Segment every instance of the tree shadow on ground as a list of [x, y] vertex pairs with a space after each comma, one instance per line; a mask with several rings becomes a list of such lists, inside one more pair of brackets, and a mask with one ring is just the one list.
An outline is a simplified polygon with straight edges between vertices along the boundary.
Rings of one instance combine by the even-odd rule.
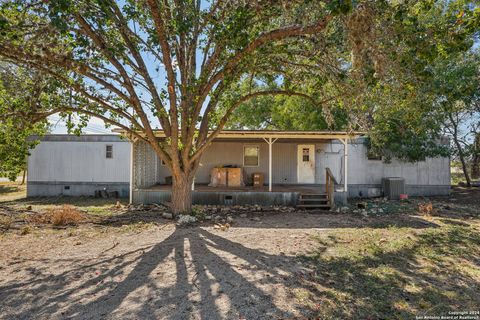
[[[383, 216], [363, 217], [357, 214], [337, 214], [329, 212], [315, 213], [301, 211], [288, 213], [268, 212], [258, 213], [254, 212], [249, 214], [244, 218], [240, 217], [238, 213], [231, 214], [234, 220], [233, 225], [237, 228], [288, 229], [319, 229], [342, 228], [384, 228], [389, 227], [430, 228], [435, 228], [439, 226], [432, 221], [428, 221], [419, 216], [404, 214], [392, 214]], [[106, 217], [96, 222], [96, 224], [114, 227], [119, 227], [130, 224], [142, 223], [146, 222], [160, 224], [170, 223], [171, 220], [162, 218], [162, 212], [151, 210], [153, 211], [128, 211], [121, 214]], [[203, 221], [202, 225], [207, 226], [214, 225], [214, 221]]]
[[[276, 255], [248, 247], [202, 228], [177, 229], [163, 240], [120, 254], [101, 252], [97, 257], [61, 259], [41, 261], [45, 267], [25, 267], [16, 269], [16, 280], [0, 285], [0, 317], [15, 319], [77, 318], [82, 319], [276, 319], [297, 318], [301, 315], [308, 317], [354, 319], [410, 319], [422, 314], [440, 314], [449, 310], [473, 310], [480, 304], [479, 279], [474, 272], [480, 268], [480, 235], [474, 229], [461, 226], [448, 226], [440, 230], [433, 228], [423, 231], [394, 250], [387, 250], [376, 242], [364, 247], [368, 251], [348, 256], [327, 256], [326, 252], [343, 242], [335, 236], [330, 236], [325, 240], [320, 240], [314, 254], [299, 258], [282, 254]], [[280, 301], [288, 301], [288, 307]]]
[[440, 231], [431, 229], [412, 239], [406, 241], [398, 250], [384, 250], [380, 244], [372, 243], [367, 252], [358, 252], [348, 256], [333, 257], [325, 254], [328, 248], [335, 245], [336, 240], [319, 241], [319, 247], [314, 255], [304, 257], [305, 264], [315, 270], [301, 280], [301, 286], [310, 288], [304, 293], [305, 300], [311, 311], [321, 318], [356, 319], [413, 319], [417, 316], [429, 315], [433, 316], [448, 315], [448, 311], [478, 310], [480, 303], [479, 289], [480, 285], [480, 234], [473, 228], [450, 226]]
[[6, 185], [8, 186], [3, 185], [0, 185], [0, 195], [5, 194], [11, 193], [18, 192], [20, 191], [20, 187], [18, 186]]
[[[152, 246], [112, 257], [92, 259], [59, 259], [54, 262], [62, 272], [52, 273], [52, 261], [44, 261], [50, 265], [50, 269], [24, 269], [16, 281], [0, 286], [0, 316], [17, 319], [66, 318], [96, 319], [100, 318], [157, 319], [185, 319], [190, 317], [206, 319], [244, 318], [253, 319], [289, 318], [294, 314], [275, 302], [275, 285], [283, 284], [293, 277], [298, 264], [297, 258], [281, 255], [273, 255], [247, 247], [200, 228], [178, 229], [164, 240]], [[234, 259], [242, 263], [231, 266]], [[250, 270], [248, 274], [239, 271], [243, 269]]]

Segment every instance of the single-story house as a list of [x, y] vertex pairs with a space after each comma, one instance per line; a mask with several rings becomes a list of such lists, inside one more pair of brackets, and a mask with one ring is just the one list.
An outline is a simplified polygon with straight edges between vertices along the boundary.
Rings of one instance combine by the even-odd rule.
[[[60, 134], [51, 134], [40, 138], [40, 142], [29, 154], [27, 172], [27, 196], [31, 197], [40, 196], [56, 196], [60, 195], [75, 196], [92, 196], [99, 190], [116, 191], [119, 196], [128, 197], [130, 181], [130, 163], [131, 143], [118, 135], [110, 134], [90, 134], [81, 136]], [[32, 137], [33, 140], [39, 137]]]
[[[333, 200], [343, 201], [348, 197], [375, 197], [383, 195], [382, 178], [397, 177], [403, 178], [405, 185], [405, 193], [412, 196], [448, 195], [450, 191], [450, 161], [448, 157], [428, 158], [423, 161], [411, 163], [394, 160], [388, 163], [377, 157], [369, 157], [367, 139], [362, 133], [356, 133], [321, 131], [274, 131], [252, 130], [225, 130], [220, 133], [203, 155], [192, 187], [194, 191], [193, 198], [194, 203], [203, 204], [267, 204], [312, 206], [324, 205], [326, 207], [333, 205]], [[135, 203], [145, 203], [170, 200], [171, 190], [169, 183], [170, 172], [147, 143], [140, 141], [132, 141], [132, 181], [130, 193], [131, 201]], [[231, 167], [242, 168], [245, 185], [227, 186], [212, 186], [212, 170], [220, 167]], [[253, 186], [253, 176], [256, 172], [263, 176], [264, 185], [260, 188]], [[160, 139], [165, 136], [161, 130], [156, 134]]]
[[[225, 130], [220, 133], [203, 155], [192, 187], [194, 204], [247, 204], [320, 206], [329, 207], [333, 202], [355, 197], [375, 197], [383, 195], [382, 180], [391, 176], [404, 179], [404, 192], [411, 196], [447, 195], [450, 191], [450, 161], [449, 157], [428, 158], [423, 161], [411, 163], [394, 160], [387, 163], [380, 158], [368, 156], [367, 138], [360, 133], [320, 131], [274, 131], [252, 130]], [[56, 135], [46, 135], [31, 153], [28, 161], [27, 196], [68, 195], [91, 195], [100, 188], [119, 191], [122, 196], [129, 196], [132, 203], [151, 203], [171, 200], [171, 182], [169, 169], [156, 155], [151, 146], [140, 140], [129, 141], [117, 135], [86, 135], [82, 136]], [[225, 183], [213, 186], [211, 178], [222, 170], [241, 172], [241, 179], [235, 178], [236, 184]], [[163, 131], [156, 131], [159, 140], [164, 138]], [[254, 175], [260, 178], [254, 187]]]

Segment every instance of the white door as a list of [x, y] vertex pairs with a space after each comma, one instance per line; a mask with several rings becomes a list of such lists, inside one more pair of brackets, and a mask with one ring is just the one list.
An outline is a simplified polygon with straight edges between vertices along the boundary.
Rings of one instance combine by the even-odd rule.
[[297, 154], [297, 183], [315, 183], [315, 145], [298, 145]]

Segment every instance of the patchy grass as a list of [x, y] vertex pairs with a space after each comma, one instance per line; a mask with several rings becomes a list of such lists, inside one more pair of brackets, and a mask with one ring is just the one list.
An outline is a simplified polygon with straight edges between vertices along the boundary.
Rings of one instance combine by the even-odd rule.
[[[128, 211], [120, 209], [116, 199], [73, 198], [67, 197], [27, 199], [13, 186], [0, 194], [0, 227], [9, 228], [13, 220], [27, 217], [37, 213], [51, 213], [74, 205], [73, 209], [96, 221], [58, 230], [34, 225], [23, 225], [15, 232], [0, 233], [0, 254], [5, 262], [4, 282], [20, 283], [18, 291], [7, 291], [10, 284], [4, 285], [3, 293], [9, 306], [16, 310], [13, 297], [18, 298], [19, 304], [30, 308], [25, 314], [30, 315], [47, 304], [37, 301], [36, 296], [51, 298], [51, 305], [72, 306], [70, 293], [76, 295], [86, 286], [88, 290], [82, 293], [85, 299], [93, 299], [92, 291], [103, 284], [88, 282], [78, 271], [78, 265], [96, 266], [100, 258], [104, 258], [105, 269], [116, 279], [131, 274], [119, 283], [119, 292], [107, 282], [103, 285], [114, 293], [133, 293], [138, 284], [151, 284], [156, 291], [174, 278], [180, 281], [169, 285], [185, 297], [196, 290], [211, 290], [213, 280], [224, 292], [213, 300], [224, 299], [249, 306], [258, 313], [251, 313], [249, 318], [260, 318], [265, 315], [257, 308], [263, 301], [241, 296], [238, 292], [273, 292], [266, 300], [288, 309], [296, 310], [307, 318], [332, 319], [411, 319], [424, 315], [440, 316], [452, 311], [476, 311], [480, 303], [480, 189], [456, 188], [450, 197], [411, 199], [404, 201], [365, 200], [367, 213], [311, 214], [300, 212], [268, 214], [255, 212], [261, 217], [260, 221], [237, 217], [229, 230], [219, 230], [206, 224], [186, 229], [175, 228], [173, 222], [161, 218], [158, 211]], [[151, 308], [168, 305], [161, 299], [170, 295], [156, 292], [150, 295], [159, 299]], [[100, 302], [108, 311], [111, 303], [105, 296], [91, 305], [96, 309]], [[31, 290], [30, 284], [39, 285], [36, 294], [25, 297], [24, 291]], [[209, 299], [200, 298], [194, 305], [208, 306]], [[153, 269], [172, 273], [152, 277]], [[135, 253], [132, 261], [122, 261], [129, 251]], [[202, 216], [201, 207], [194, 207], [197, 218]], [[285, 292], [284, 300], [274, 301], [281, 295], [277, 292]], [[151, 251], [143, 252], [150, 244], [155, 244]], [[16, 270], [23, 270], [21, 283]], [[59, 279], [53, 276], [61, 270]], [[42, 269], [43, 274], [31, 272]], [[130, 263], [137, 266], [130, 270]], [[191, 269], [197, 263], [200, 267]], [[192, 272], [188, 278], [185, 272]]]
[[393, 227], [382, 229], [365, 228], [361, 229], [334, 230], [315, 237], [317, 245], [313, 253], [302, 256], [303, 262], [314, 270], [311, 276], [303, 279], [303, 286], [309, 288], [309, 295], [294, 293], [299, 303], [310, 309], [318, 318], [387, 319], [409, 319], [421, 315], [446, 315], [448, 311], [477, 310], [480, 303], [480, 296], [477, 291], [480, 286], [480, 229], [478, 224], [455, 225], [443, 223], [441, 219], [434, 218], [437, 228], [419, 229]]
[[13, 201], [20, 199], [25, 198], [26, 194], [26, 184], [22, 185], [18, 182], [0, 182], [0, 202]]
[[76, 207], [79, 210], [92, 215], [103, 217], [107, 217], [116, 213], [116, 208], [117, 202], [121, 205], [127, 204], [127, 199], [111, 199], [88, 197], [68, 197], [64, 196], [54, 197], [44, 197], [26, 198], [26, 185], [20, 185], [16, 182], [0, 182], [0, 206], [7, 206], [14, 210], [26, 210], [27, 208], [32, 211], [45, 212], [52, 210], [60, 206], [68, 205]]

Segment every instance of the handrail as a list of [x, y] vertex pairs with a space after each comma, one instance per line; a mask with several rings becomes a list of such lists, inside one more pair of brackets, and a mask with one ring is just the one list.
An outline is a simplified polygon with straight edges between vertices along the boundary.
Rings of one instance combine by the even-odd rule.
[[333, 180], [334, 184], [339, 184], [336, 180], [333, 174], [330, 169], [330, 168], [327, 167], [326, 169], [326, 173], [329, 175], [330, 175]]
[[331, 208], [333, 208], [335, 203], [334, 200], [335, 184], [338, 184], [333, 174], [329, 168], [327, 166], [326, 171], [326, 189], [327, 199], [329, 204]]

